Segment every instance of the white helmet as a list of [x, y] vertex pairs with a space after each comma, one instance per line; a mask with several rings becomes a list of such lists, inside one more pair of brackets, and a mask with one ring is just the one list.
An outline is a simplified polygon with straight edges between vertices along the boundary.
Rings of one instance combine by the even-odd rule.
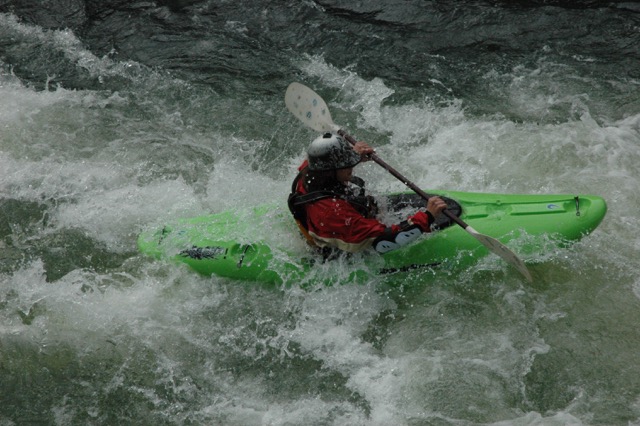
[[309, 146], [307, 151], [310, 170], [321, 171], [340, 169], [353, 167], [361, 161], [361, 155], [355, 152], [349, 143], [339, 136], [331, 133], [327, 133], [315, 139]]

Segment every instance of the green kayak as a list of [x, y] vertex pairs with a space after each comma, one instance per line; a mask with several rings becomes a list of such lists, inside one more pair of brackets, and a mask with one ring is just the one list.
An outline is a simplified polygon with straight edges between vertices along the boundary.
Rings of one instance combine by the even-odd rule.
[[[305, 243], [285, 204], [279, 203], [179, 220], [143, 232], [138, 239], [138, 247], [142, 253], [160, 259], [168, 259], [186, 264], [201, 274], [274, 284], [293, 283], [305, 284], [316, 278], [318, 269], [342, 271], [346, 268], [333, 268], [331, 262], [351, 262], [355, 270], [337, 282], [356, 281], [374, 274], [400, 271], [423, 267], [457, 269], [468, 267], [491, 252], [459, 226], [452, 225], [446, 217], [438, 218], [435, 231], [425, 235], [411, 245], [382, 255], [369, 251], [345, 259], [323, 262], [321, 257]], [[428, 192], [445, 198], [451, 212], [462, 219], [479, 232], [499, 240], [521, 256], [534, 256], [552, 247], [563, 246], [590, 233], [600, 224], [606, 213], [606, 203], [601, 197], [589, 195], [524, 195], [439, 191]], [[400, 193], [382, 197], [382, 220], [391, 222], [401, 220], [425, 202], [420, 197], [410, 193]]]

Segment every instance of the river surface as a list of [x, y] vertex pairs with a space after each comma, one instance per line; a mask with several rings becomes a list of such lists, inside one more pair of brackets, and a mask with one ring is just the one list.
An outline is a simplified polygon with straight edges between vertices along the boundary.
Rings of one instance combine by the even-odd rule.
[[[639, 425], [640, 419], [640, 2], [503, 1], [171, 0], [152, 2], [58, 0], [46, 1], [0, 1], [0, 425], [47, 424], [264, 425]], [[328, 102], [335, 121], [376, 147], [380, 156], [424, 188], [488, 192], [597, 194], [606, 198], [610, 210], [598, 230], [570, 248], [552, 248], [531, 260], [532, 285], [493, 256], [464, 271], [416, 271], [372, 279], [363, 285], [267, 288], [251, 283], [201, 276], [183, 267], [145, 257], [136, 250], [137, 234], [162, 222], [285, 199], [307, 144], [316, 136], [287, 112], [283, 94], [292, 80], [313, 87]], [[401, 190], [401, 184], [371, 163], [358, 167], [373, 193]]]

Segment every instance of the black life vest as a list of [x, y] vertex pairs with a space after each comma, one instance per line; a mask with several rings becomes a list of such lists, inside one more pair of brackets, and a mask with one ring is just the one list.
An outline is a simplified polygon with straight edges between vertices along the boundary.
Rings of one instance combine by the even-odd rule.
[[314, 191], [304, 194], [298, 192], [298, 185], [301, 178], [307, 174], [307, 167], [305, 167], [297, 175], [292, 184], [291, 192], [288, 198], [288, 206], [303, 235], [309, 244], [316, 245], [308, 230], [307, 217], [305, 205], [311, 203], [327, 198], [339, 198], [345, 200], [351, 204], [359, 213], [368, 218], [375, 217], [378, 210], [377, 205], [373, 197], [366, 195], [364, 187], [365, 183], [361, 178], [354, 176], [351, 179], [352, 187], [345, 187], [345, 191], [340, 191], [341, 187], [334, 190], [322, 190]]

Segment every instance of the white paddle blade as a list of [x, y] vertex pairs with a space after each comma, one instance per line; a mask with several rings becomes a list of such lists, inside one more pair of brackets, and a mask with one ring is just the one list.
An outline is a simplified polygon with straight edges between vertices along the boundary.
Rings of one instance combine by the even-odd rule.
[[532, 282], [533, 280], [528, 269], [522, 260], [506, 246], [496, 239], [479, 233], [469, 225], [464, 229], [468, 232], [481, 243], [494, 253], [516, 268], [527, 280], [528, 282]]
[[311, 89], [297, 82], [294, 82], [289, 85], [285, 94], [285, 103], [290, 112], [308, 127], [319, 132], [336, 132], [341, 128], [333, 123], [328, 107], [323, 99]]

